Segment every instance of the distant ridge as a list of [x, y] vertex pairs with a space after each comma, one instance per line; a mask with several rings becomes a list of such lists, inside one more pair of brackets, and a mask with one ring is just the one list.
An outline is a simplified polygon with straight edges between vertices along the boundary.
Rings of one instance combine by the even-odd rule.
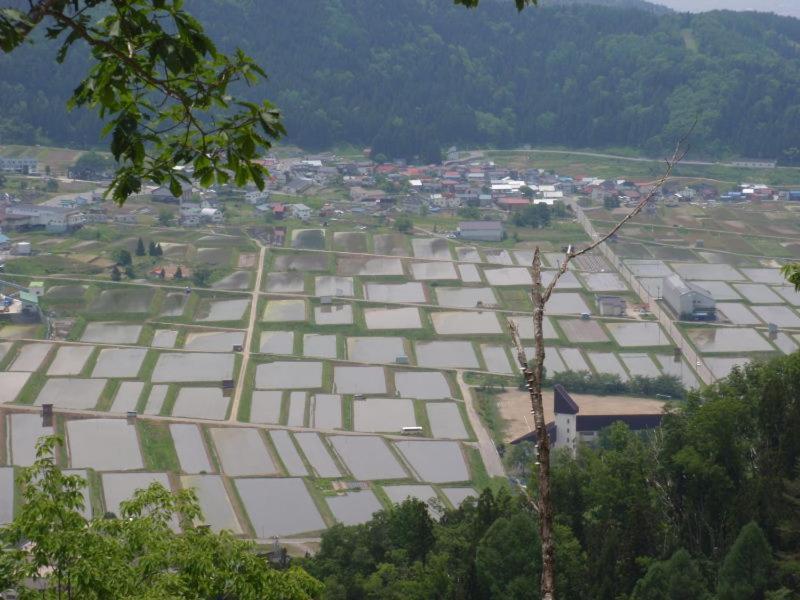
[[670, 8], [659, 4], [655, 4], [644, 0], [540, 0], [539, 6], [544, 8], [548, 7], [552, 7], [576, 5], [592, 5], [615, 8], [634, 9], [643, 10], [654, 14], [661, 15], [673, 12]]

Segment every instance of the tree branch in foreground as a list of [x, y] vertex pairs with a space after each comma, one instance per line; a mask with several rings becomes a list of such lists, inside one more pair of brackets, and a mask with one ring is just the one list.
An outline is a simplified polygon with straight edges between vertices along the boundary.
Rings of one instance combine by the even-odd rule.
[[554, 508], [551, 492], [550, 459], [550, 441], [545, 420], [542, 391], [545, 350], [543, 323], [546, 306], [558, 281], [567, 271], [571, 261], [589, 252], [606, 242], [641, 212], [648, 203], [652, 201], [670, 177], [675, 167], [684, 157], [687, 151], [686, 142], [691, 131], [679, 141], [671, 158], [667, 159], [664, 174], [652, 185], [650, 190], [631, 211], [608, 232], [577, 252], [571, 245], [566, 250], [564, 260], [547, 286], [543, 286], [541, 254], [540, 248], [536, 246], [531, 268], [534, 336], [534, 357], [530, 363], [527, 358], [517, 324], [512, 320], [508, 320], [511, 337], [530, 397], [536, 433], [538, 494], [536, 502], [539, 519], [542, 561], [542, 573], [540, 585], [540, 596], [542, 600], [556, 600], [555, 580]]

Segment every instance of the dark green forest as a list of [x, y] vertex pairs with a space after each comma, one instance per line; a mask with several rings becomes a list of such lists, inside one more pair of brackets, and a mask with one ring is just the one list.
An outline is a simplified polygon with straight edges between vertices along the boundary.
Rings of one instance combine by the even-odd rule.
[[[527, 144], [579, 147], [630, 147], [653, 155], [665, 152], [698, 119], [692, 139], [693, 158], [732, 156], [777, 158], [787, 163], [800, 161], [795, 152], [800, 120], [800, 20], [764, 14], [720, 12], [691, 15], [643, 9], [571, 4], [528, 9], [518, 14], [510, 0], [486, 0], [474, 11], [454, 6], [450, 0], [302, 0], [195, 0], [190, 8], [224, 50], [239, 45], [265, 67], [271, 78], [265, 86], [243, 93], [252, 98], [268, 97], [282, 109], [289, 134], [288, 141], [311, 150], [342, 144], [369, 146], [386, 156], [431, 159], [450, 144], [508, 146]], [[59, 145], [96, 146], [99, 128], [93, 116], [83, 111], [65, 115], [64, 103], [86, 69], [86, 57], [77, 52], [61, 68], [54, 63], [54, 44], [38, 43], [0, 57], [0, 143], [50, 142]]]
[[[564, 600], [781, 600], [800, 598], [800, 417], [800, 353], [767, 363], [751, 365], [689, 399], [666, 415], [661, 428], [649, 434], [635, 434], [619, 423], [604, 431], [597, 447], [582, 446], [576, 459], [566, 454], [556, 455], [553, 471], [553, 494], [556, 504], [558, 597]], [[403, 599], [522, 600], [536, 597], [540, 567], [537, 515], [525, 493], [491, 490], [434, 520], [421, 502], [410, 500], [392, 510], [377, 513], [369, 524], [353, 527], [336, 526], [324, 534], [320, 552], [302, 565], [325, 585], [325, 600]], [[533, 462], [531, 449], [517, 446], [510, 461], [529, 473]], [[535, 493], [535, 482], [529, 481], [528, 494]]]

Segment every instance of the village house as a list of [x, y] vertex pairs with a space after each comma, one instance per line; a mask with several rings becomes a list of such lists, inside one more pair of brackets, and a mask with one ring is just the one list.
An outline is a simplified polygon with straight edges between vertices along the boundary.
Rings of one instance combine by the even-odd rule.
[[38, 159], [27, 157], [4, 157], [0, 156], [0, 171], [6, 171], [25, 174], [35, 174], [38, 170]]
[[43, 229], [51, 233], [65, 233], [77, 230], [85, 223], [82, 212], [78, 209], [40, 205], [24, 204], [17, 204], [6, 208], [2, 216], [1, 226], [17, 230]]
[[305, 204], [299, 203], [301, 204], [293, 204], [289, 205], [290, 210], [293, 217], [302, 221], [307, 221], [311, 218], [312, 214], [312, 209]]

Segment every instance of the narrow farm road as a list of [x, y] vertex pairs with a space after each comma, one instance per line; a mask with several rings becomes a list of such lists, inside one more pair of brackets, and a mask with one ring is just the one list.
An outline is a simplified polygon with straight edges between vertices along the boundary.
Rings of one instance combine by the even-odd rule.
[[267, 248], [259, 242], [255, 242], [259, 244], [259, 258], [256, 270], [255, 284], [251, 294], [251, 301], [250, 314], [247, 328], [245, 334], [241, 364], [237, 380], [235, 383], [235, 390], [229, 420], [233, 422], [237, 421], [240, 403], [246, 375], [250, 360], [252, 342], [258, 319], [258, 307], [266, 254]]
[[490, 477], [505, 477], [506, 475], [503, 465], [494, 442], [484, 426], [474, 406], [474, 400], [471, 387], [464, 381], [463, 371], [459, 370], [457, 373], [457, 379], [460, 390], [463, 397], [468, 417], [471, 425], [477, 437], [479, 451], [487, 472]]

